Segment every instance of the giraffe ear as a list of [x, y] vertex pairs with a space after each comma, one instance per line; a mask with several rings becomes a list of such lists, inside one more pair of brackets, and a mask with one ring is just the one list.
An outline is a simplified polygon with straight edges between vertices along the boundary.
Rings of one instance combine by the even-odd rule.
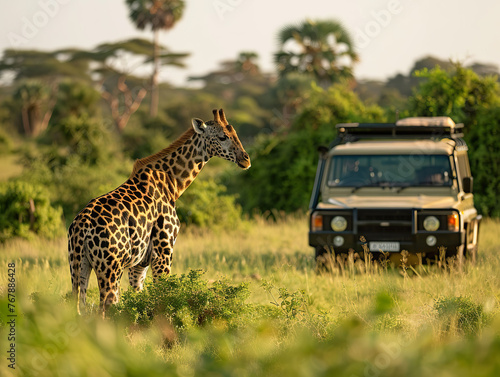
[[202, 120], [198, 118], [193, 118], [192, 120], [192, 124], [194, 129], [196, 133], [201, 134], [203, 134], [204, 133], [207, 126], [206, 125], [203, 120]]

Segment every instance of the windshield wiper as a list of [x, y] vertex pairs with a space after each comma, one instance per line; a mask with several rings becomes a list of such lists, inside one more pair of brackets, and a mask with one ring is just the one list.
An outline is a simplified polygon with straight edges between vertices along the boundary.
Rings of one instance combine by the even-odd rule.
[[399, 186], [397, 190], [396, 191], [397, 195], [398, 194], [402, 191], [406, 189], [407, 188], [412, 187], [414, 187], [410, 185], [407, 185], [403, 186]]
[[352, 188], [351, 193], [352, 194], [356, 192], [358, 190], [362, 188], [366, 187], [368, 186], [356, 186]]
[[351, 194], [357, 191], [362, 188], [366, 188], [381, 187], [381, 186], [374, 184], [369, 185], [355, 186], [354, 186], [351, 191]]

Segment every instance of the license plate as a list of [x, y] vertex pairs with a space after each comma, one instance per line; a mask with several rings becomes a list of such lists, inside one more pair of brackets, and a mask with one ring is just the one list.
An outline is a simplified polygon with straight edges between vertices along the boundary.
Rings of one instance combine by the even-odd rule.
[[385, 252], [399, 252], [400, 250], [400, 243], [398, 242], [369, 242], [369, 247], [370, 251], [377, 252], [381, 250]]

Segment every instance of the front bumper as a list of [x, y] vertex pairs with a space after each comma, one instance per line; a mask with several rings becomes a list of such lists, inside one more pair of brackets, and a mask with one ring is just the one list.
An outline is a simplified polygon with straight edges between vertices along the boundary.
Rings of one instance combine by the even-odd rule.
[[[332, 250], [336, 253], [346, 253], [351, 249], [357, 252], [364, 251], [364, 245], [390, 244], [392, 246], [397, 245], [397, 249], [383, 250], [393, 253], [397, 253], [405, 250], [411, 253], [423, 253], [427, 254], [438, 253], [441, 247], [445, 247], [448, 254], [453, 254], [464, 242], [463, 224], [460, 222], [459, 228], [451, 232], [443, 225], [437, 231], [427, 231], [422, 228], [422, 222], [424, 217], [429, 215], [444, 216], [443, 214], [457, 211], [450, 209], [428, 210], [410, 208], [406, 209], [373, 209], [365, 210], [361, 209], [345, 210], [340, 211], [317, 209], [311, 213], [311, 225], [313, 214], [320, 214], [324, 218], [322, 230], [309, 230], [309, 245], [319, 249]], [[341, 214], [347, 219], [348, 225], [344, 231], [336, 232], [331, 229], [330, 222], [332, 218]], [[430, 246], [428, 240], [429, 235], [435, 237], [435, 243]], [[376, 248], [369, 251], [376, 253], [381, 250]], [[344, 240], [340, 246], [339, 237]]]

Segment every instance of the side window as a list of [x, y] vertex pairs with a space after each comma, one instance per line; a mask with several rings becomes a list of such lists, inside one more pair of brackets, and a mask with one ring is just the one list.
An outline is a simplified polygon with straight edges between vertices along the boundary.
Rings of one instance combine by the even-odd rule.
[[459, 175], [462, 180], [465, 177], [469, 177], [471, 176], [471, 172], [468, 157], [466, 152], [464, 153], [460, 153], [457, 155], [457, 159], [459, 171]]

